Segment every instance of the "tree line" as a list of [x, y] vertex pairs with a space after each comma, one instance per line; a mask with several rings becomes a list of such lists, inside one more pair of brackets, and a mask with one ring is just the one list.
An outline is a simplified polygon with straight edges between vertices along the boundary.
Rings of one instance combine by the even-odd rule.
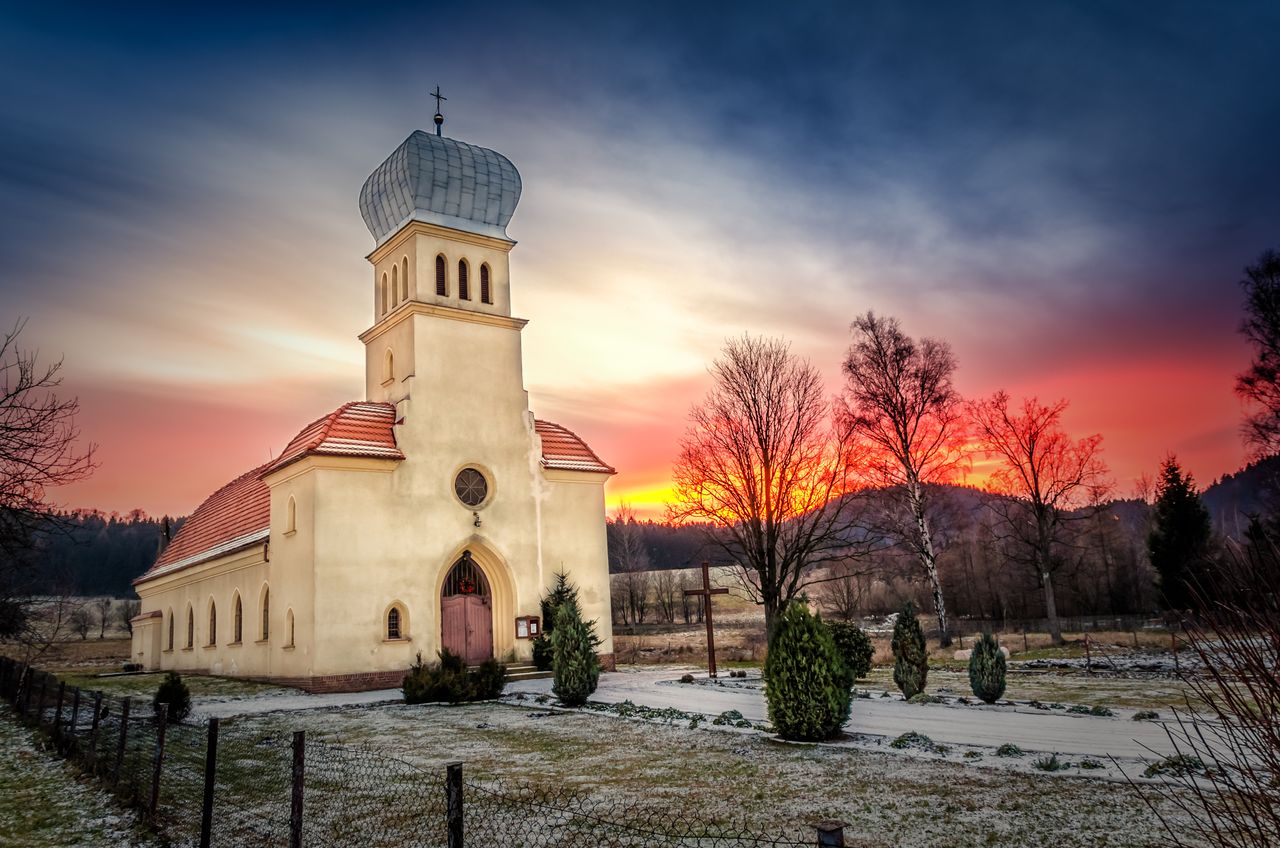
[[[737, 570], [743, 592], [763, 607], [767, 633], [773, 635], [775, 618], [792, 600], [821, 593], [844, 607], [875, 584], [923, 589], [945, 647], [957, 609], [988, 613], [1025, 609], [1033, 594], [1055, 642], [1062, 642], [1060, 616], [1068, 610], [1186, 609], [1195, 596], [1194, 586], [1221, 550], [1195, 483], [1171, 453], [1159, 470], [1154, 490], [1131, 502], [1117, 501], [1100, 434], [1070, 434], [1063, 423], [1068, 399], [1015, 398], [1004, 390], [964, 399], [953, 385], [958, 359], [944, 339], [911, 337], [896, 318], [868, 312], [851, 321], [850, 340], [841, 360], [844, 383], [837, 397], [829, 398], [817, 367], [794, 354], [784, 339], [745, 336], [729, 340], [711, 367], [712, 387], [693, 409], [673, 471], [674, 497], [667, 516], [673, 524], [701, 526], [705, 546]], [[1248, 407], [1245, 437], [1259, 458], [1280, 452], [1280, 254], [1270, 250], [1245, 271], [1246, 317], [1241, 330], [1254, 347], [1256, 359], [1235, 385]], [[953, 493], [977, 460], [983, 463], [987, 482], [968, 502]]]

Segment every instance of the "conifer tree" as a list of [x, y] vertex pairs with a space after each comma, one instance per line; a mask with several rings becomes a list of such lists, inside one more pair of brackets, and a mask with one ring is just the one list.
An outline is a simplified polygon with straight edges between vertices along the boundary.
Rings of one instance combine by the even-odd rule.
[[1212, 530], [1209, 513], [1201, 501], [1191, 476], [1182, 470], [1175, 457], [1171, 456], [1162, 464], [1153, 514], [1153, 524], [1148, 540], [1150, 560], [1158, 575], [1158, 585], [1165, 604], [1171, 609], [1186, 610], [1193, 605], [1194, 592], [1202, 577], [1211, 552]]
[[803, 741], [820, 741], [834, 736], [849, 718], [853, 675], [845, 663], [827, 627], [800, 602], [793, 602], [780, 615], [767, 657], [764, 670], [769, 719], [782, 738]]
[[984, 633], [975, 645], [971, 653], [968, 672], [970, 684], [974, 695], [990, 705], [1004, 696], [1006, 688], [1006, 660], [995, 638], [989, 633]]
[[568, 600], [559, 606], [551, 636], [554, 678], [552, 691], [566, 706], [581, 706], [596, 689], [600, 671], [599, 662], [595, 651], [596, 641], [590, 624], [583, 621], [575, 602]]
[[928, 657], [924, 635], [919, 623], [917, 609], [911, 601], [907, 601], [899, 613], [894, 629], [891, 646], [895, 659], [893, 675], [895, 683], [903, 693], [907, 700], [924, 691], [927, 681]]

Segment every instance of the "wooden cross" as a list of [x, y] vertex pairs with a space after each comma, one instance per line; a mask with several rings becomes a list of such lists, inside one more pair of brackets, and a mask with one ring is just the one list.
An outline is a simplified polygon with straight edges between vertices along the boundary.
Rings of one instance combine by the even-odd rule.
[[688, 589], [684, 591], [685, 596], [700, 596], [703, 600], [705, 614], [704, 615], [706, 626], [709, 676], [714, 679], [717, 675], [714, 642], [712, 608], [712, 595], [728, 594], [728, 588], [711, 588], [709, 573], [709, 563], [705, 561], [701, 563], [702, 577], [702, 589]]

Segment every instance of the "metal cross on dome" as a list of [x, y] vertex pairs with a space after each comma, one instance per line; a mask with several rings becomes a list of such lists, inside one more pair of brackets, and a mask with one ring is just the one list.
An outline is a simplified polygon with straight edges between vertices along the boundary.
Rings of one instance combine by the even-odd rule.
[[429, 95], [436, 99], [437, 103], [437, 108], [433, 119], [438, 137], [442, 134], [442, 126], [444, 119], [441, 109], [441, 103], [447, 100], [447, 97], [443, 96], [438, 85], [437, 85], [434, 92]]

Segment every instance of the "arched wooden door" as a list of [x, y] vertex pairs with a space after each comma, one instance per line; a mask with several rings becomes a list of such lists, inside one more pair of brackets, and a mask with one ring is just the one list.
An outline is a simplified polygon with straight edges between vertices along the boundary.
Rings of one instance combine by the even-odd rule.
[[441, 600], [442, 644], [444, 648], [462, 657], [468, 665], [475, 665], [493, 657], [492, 601], [487, 580], [467, 550], [454, 565], [447, 576], [443, 587]]

